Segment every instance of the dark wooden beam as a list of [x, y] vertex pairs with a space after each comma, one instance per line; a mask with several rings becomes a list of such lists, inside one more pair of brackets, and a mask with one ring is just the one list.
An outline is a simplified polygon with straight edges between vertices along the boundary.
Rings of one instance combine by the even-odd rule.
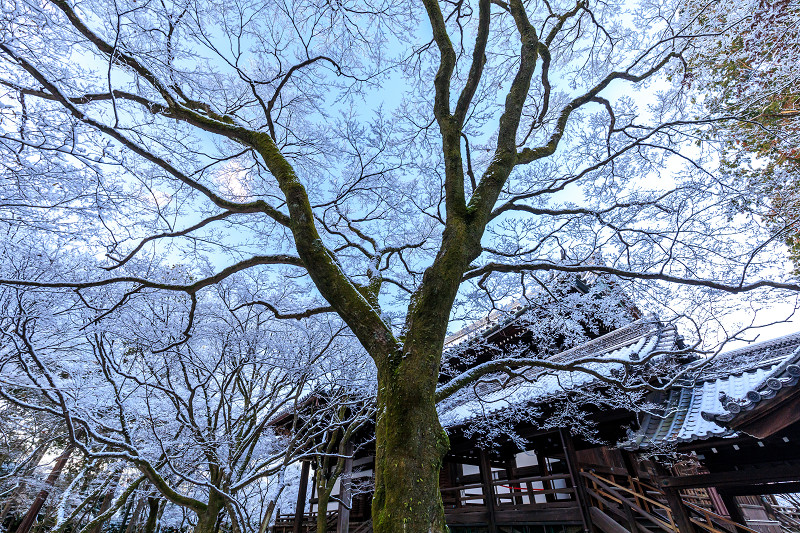
[[516, 467], [516, 457], [512, 457], [505, 462], [506, 476], [509, 481], [509, 489], [514, 496], [512, 501], [517, 505], [523, 505], [523, 499], [520, 483], [513, 483], [513, 480], [518, 478]]
[[761, 484], [754, 486], [749, 485], [728, 487], [724, 489], [724, 492], [733, 496], [761, 495], [786, 494], [800, 493], [800, 481], [795, 481], [791, 482], [781, 482], [766, 484]]
[[660, 486], [678, 489], [715, 487], [719, 488], [731, 486], [742, 486], [753, 485], [753, 494], [761, 494], [756, 485], [787, 481], [800, 481], [800, 468], [789, 465], [785, 466], [733, 471], [672, 477], [667, 477], [660, 480]]
[[[581, 522], [579, 509], [574, 505], [570, 507], [540, 507], [542, 508], [523, 506], [518, 509], [508, 509], [498, 508], [495, 512], [495, 520], [506, 526], [535, 524], [544, 525], [550, 524], [558, 526], [567, 525], [580, 526]], [[484, 506], [474, 506], [474, 509], [463, 507], [459, 509], [445, 509], [446, 522], [450, 526], [472, 526], [483, 529], [489, 524], [488, 515]]]
[[480, 451], [480, 474], [483, 486], [483, 495], [484, 505], [486, 506], [488, 522], [488, 533], [497, 533], [497, 525], [495, 519], [495, 503], [494, 490], [492, 482], [492, 473], [489, 455], [483, 448]]
[[746, 525], [746, 520], [738, 503], [735, 496], [725, 492], [718, 492], [727, 511], [727, 513], [731, 520], [742, 525]]
[[[537, 451], [536, 455], [537, 459], [537, 463], [539, 471], [539, 475], [544, 478], [548, 477], [550, 474], [547, 462], [546, 456], [540, 452]], [[547, 491], [553, 488], [551, 481], [550, 479], [542, 480], [542, 488]], [[555, 494], [550, 492], [545, 492], [545, 502], [550, 503], [555, 501]], [[528, 484], [530, 494], [531, 492], [533, 499], [533, 494], [530, 483]]]
[[669, 488], [664, 488], [663, 491], [669, 506], [672, 513], [673, 519], [678, 528], [680, 533], [695, 533], [695, 529], [690, 519], [687, 508], [686, 508], [680, 495], [676, 490]]
[[348, 441], [345, 445], [344, 452], [346, 456], [343, 469], [340, 480], [339, 502], [339, 512], [337, 520], [337, 533], [348, 533], [349, 529], [350, 513], [352, 501], [352, 482], [351, 478], [353, 467], [353, 455], [354, 451], [352, 441]]
[[575, 492], [576, 500], [581, 510], [581, 515], [584, 529], [587, 533], [592, 531], [592, 525], [588, 502], [582, 477], [578, 469], [578, 463], [572, 438], [568, 430], [560, 427], [559, 434], [564, 451], [567, 467], [570, 474]]
[[631, 533], [626, 529], [598, 508], [593, 506], [590, 510], [591, 516], [593, 523], [598, 529], [604, 533]]
[[310, 469], [310, 461], [303, 461], [302, 464], [300, 480], [300, 484], [298, 488], [298, 494], [293, 529], [293, 533], [301, 533], [303, 518], [304, 519], [306, 499]]

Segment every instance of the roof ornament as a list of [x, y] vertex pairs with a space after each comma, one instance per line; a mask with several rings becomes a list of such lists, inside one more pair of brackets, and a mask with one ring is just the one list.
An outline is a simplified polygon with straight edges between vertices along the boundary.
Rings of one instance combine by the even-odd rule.
[[740, 412], [741, 412], [742, 408], [740, 404], [734, 401], [730, 401], [725, 405], [723, 406], [730, 412], [736, 414]]
[[750, 402], [755, 403], [759, 402], [762, 398], [762, 396], [758, 391], [754, 390], [751, 390], [747, 392], [746, 397]]
[[719, 394], [719, 402], [724, 406], [726, 405], [728, 397], [725, 391], [720, 391]]
[[782, 383], [779, 379], [773, 377], [766, 380], [766, 386], [770, 389], [774, 391], [777, 391], [781, 389], [783, 384]]
[[701, 411], [701, 415], [702, 419], [708, 422], [715, 422], [716, 420], [717, 415], [715, 413], [711, 413], [706, 411]]

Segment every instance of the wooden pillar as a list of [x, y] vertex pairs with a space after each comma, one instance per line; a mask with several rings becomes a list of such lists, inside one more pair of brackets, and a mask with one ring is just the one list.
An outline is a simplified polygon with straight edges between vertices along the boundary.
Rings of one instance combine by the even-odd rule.
[[509, 483], [509, 489], [513, 496], [512, 500], [515, 505], [520, 505], [523, 503], [520, 483], [512, 483], [512, 480], [517, 479], [516, 462], [516, 457], [513, 456], [506, 461], [506, 476]]
[[351, 442], [347, 442], [345, 446], [344, 452], [346, 456], [342, 473], [340, 478], [339, 505], [339, 512], [337, 524], [337, 533], [348, 533], [349, 529], [350, 514], [352, 499], [352, 482], [351, 478], [353, 467], [353, 446]]
[[[461, 486], [463, 474], [463, 466], [461, 463], [451, 462], [449, 465], [449, 472], [451, 484], [452, 487], [456, 487]], [[454, 498], [454, 506], [458, 508], [462, 507], [463, 503], [460, 489], [452, 491]]]
[[676, 526], [677, 526], [680, 533], [695, 533], [695, 529], [691, 521], [686, 507], [683, 502], [682, 498], [677, 490], [669, 487], [662, 487], [665, 496], [669, 505]]
[[494, 488], [492, 482], [492, 473], [490, 461], [488, 453], [484, 449], [480, 449], [480, 461], [479, 465], [480, 475], [483, 486], [483, 499], [487, 510], [488, 524], [488, 533], [497, 533], [497, 528], [495, 518], [495, 507]]
[[[549, 476], [550, 474], [547, 463], [546, 456], [537, 451], [536, 456], [539, 469], [539, 475], [543, 478]], [[553, 484], [551, 480], [543, 480], [541, 481], [543, 490], [547, 491], [553, 488]], [[555, 494], [547, 492], [545, 492], [545, 502], [551, 502], [555, 501]]]
[[310, 461], [303, 461], [302, 464], [300, 480], [293, 529], [293, 533], [301, 533], [303, 519], [305, 512], [306, 497], [310, 468]]
[[625, 450], [620, 450], [623, 463], [627, 472], [629, 476], [638, 478], [640, 477], [639, 473], [638, 462], [632, 452]]
[[50, 489], [58, 479], [74, 449], [72, 445], [69, 445], [56, 460], [54, 466], [45, 482], [45, 486], [37, 495], [33, 503], [17, 529], [15, 533], [28, 533], [35, 521], [49, 493]]
[[579, 506], [584, 531], [588, 532], [592, 532], [592, 525], [588, 501], [585, 490], [584, 482], [579, 470], [573, 440], [568, 430], [563, 428], [559, 428], [559, 434], [565, 454], [566, 463], [572, 482], [577, 502]]
[[723, 491], [718, 491], [720, 497], [726, 509], [731, 520], [742, 525], [746, 525], [746, 521], [741, 509], [741, 508], [736, 500], [736, 497]]

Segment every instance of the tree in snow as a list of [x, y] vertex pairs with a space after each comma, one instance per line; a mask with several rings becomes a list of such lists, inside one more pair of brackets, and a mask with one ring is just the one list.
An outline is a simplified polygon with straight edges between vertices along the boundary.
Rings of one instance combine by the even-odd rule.
[[[248, 307], [235, 314], [204, 297], [197, 302], [201, 316], [194, 320], [191, 341], [165, 347], [162, 340], [170, 337], [171, 323], [181, 312], [179, 299], [153, 294], [139, 297], [127, 307], [121, 324], [109, 319], [89, 331], [79, 317], [69, 314], [80, 300], [65, 294], [57, 310], [49, 297], [37, 300], [33, 294], [7, 290], [16, 297], [17, 311], [3, 321], [2, 378], [0, 397], [9, 405], [59, 420], [60, 432], [68, 434], [84, 465], [57, 499], [53, 531], [79, 528], [81, 532], [92, 533], [134, 499], [154, 496], [169, 503], [172, 514], [199, 531], [211, 531], [222, 518], [238, 531], [264, 531], [273, 516], [278, 498], [286, 486], [285, 469], [300, 458], [313, 455], [318, 442], [330, 431], [367, 421], [366, 411], [340, 421], [298, 416], [306, 396], [314, 389], [346, 389], [353, 400], [369, 406], [371, 366], [340, 328], [318, 318], [314, 324], [276, 324], [255, 307]], [[282, 413], [289, 412], [289, 431], [279, 431], [272, 422]], [[19, 391], [36, 391], [36, 397], [22, 396]]]
[[[700, 331], [733, 307], [724, 295], [739, 295], [747, 305], [767, 305], [770, 298], [794, 298], [800, 286], [780, 261], [786, 253], [765, 221], [735, 208], [754, 194], [752, 188], [716, 171], [719, 156], [701, 134], [718, 122], [693, 103], [686, 78], [689, 56], [717, 46], [679, 2], [631, 2], [484, 0], [448, 2], [245, 0], [202, 2], [7, 0], [0, 25], [3, 224], [10, 228], [3, 249], [2, 283], [57, 300], [70, 293], [85, 325], [123, 318], [140, 298], [150, 297], [152, 320], [164, 322], [151, 353], [167, 353], [192, 344], [204, 297], [225, 281], [230, 309], [258, 308], [280, 319], [337, 313], [377, 366], [377, 448], [373, 525], [376, 533], [445, 531], [437, 475], [449, 441], [437, 418], [436, 400], [454, 387], [437, 390], [442, 351], [449, 324], [526, 296], [531, 286], [547, 286], [552, 272], [608, 275], [646, 311], [660, 303]], [[126, 354], [118, 345], [107, 357], [115, 371]], [[453, 377], [459, 386], [481, 378], [479, 371]], [[546, 364], [532, 356], [520, 364]]]
[[694, 19], [695, 28], [708, 34], [713, 45], [711, 49], [699, 48], [689, 58], [691, 84], [700, 89], [704, 110], [712, 116], [724, 119], [717, 124], [714, 132], [727, 146], [723, 153], [724, 169], [739, 176], [753, 191], [753, 196], [741, 207], [755, 210], [775, 224], [776, 233], [789, 245], [796, 265], [800, 263], [800, 183], [796, 177], [800, 158], [797, 147], [800, 130], [800, 35], [800, 9], [794, 2], [783, 0], [755, 0], [746, 2], [690, 2], [686, 8]]

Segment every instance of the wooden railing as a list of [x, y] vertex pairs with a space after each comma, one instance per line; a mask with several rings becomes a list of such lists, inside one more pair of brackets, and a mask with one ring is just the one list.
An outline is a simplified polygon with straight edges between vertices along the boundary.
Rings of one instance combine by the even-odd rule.
[[644, 518], [651, 524], [668, 533], [675, 533], [678, 529], [669, 506], [649, 496], [643, 490], [638, 491], [620, 484], [611, 479], [603, 477], [596, 473], [583, 471], [582, 473], [587, 483], [587, 492], [601, 511], [611, 515], [626, 525], [632, 533], [650, 533], [648, 529], [637, 520], [637, 516]]
[[[495, 507], [522, 505], [529, 506], [545, 506], [549, 503], [574, 501], [575, 490], [571, 485], [570, 474], [556, 474], [547, 476], [534, 476], [515, 479], [499, 479], [491, 481], [491, 494], [487, 496], [493, 499]], [[474, 483], [452, 487], [442, 488], [441, 492], [447, 508], [474, 506], [486, 506], [487, 502], [483, 483]], [[564, 480], [566, 486], [557, 488], [544, 488], [551, 485], [558, 480]], [[535, 500], [537, 496], [544, 496], [547, 501], [542, 503]], [[534, 487], [537, 483], [542, 484], [542, 488]]]
[[[587, 483], [587, 492], [595, 501], [600, 510], [614, 516], [623, 524], [627, 524], [632, 533], [645, 533], [651, 531], [641, 523], [643, 518], [649, 525], [655, 526], [668, 533], [674, 533], [679, 531], [673, 512], [661, 491], [654, 486], [627, 475], [627, 486], [615, 480], [613, 476], [584, 471], [582, 473]], [[750, 528], [688, 501], [683, 500], [690, 521], [701, 530], [710, 533], [759, 533]]]
[[784, 530], [793, 532], [800, 531], [800, 511], [797, 507], [771, 504], [771, 506], [776, 518]]
[[728, 518], [715, 513], [707, 509], [688, 502], [684, 501], [684, 505], [693, 512], [690, 519], [693, 523], [709, 533], [729, 533], [739, 531], [745, 533], [759, 533], [759, 532]]
[[[290, 514], [279, 514], [276, 519], [273, 529], [273, 533], [291, 533], [293, 530], [295, 518], [294, 512]], [[317, 532], [317, 512], [308, 512], [303, 515], [301, 526], [302, 533], [326, 533], [324, 532]], [[338, 510], [334, 510], [326, 513], [326, 523], [327, 527], [326, 531], [331, 529], [335, 530], [338, 517]]]

